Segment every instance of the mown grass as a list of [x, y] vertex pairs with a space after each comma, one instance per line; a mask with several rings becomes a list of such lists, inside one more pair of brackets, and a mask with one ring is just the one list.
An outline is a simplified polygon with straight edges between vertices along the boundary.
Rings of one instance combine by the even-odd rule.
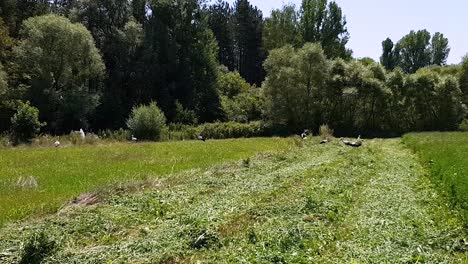
[[87, 146], [56, 148], [36, 148], [24, 147], [12, 149], [0, 149], [0, 227], [4, 221], [19, 219], [33, 213], [46, 213], [54, 211], [65, 202], [84, 192], [89, 192], [115, 184], [156, 178], [165, 175], [191, 169], [205, 168], [221, 162], [248, 158], [259, 152], [271, 151], [275, 152], [285, 150], [292, 146], [292, 139], [285, 139], [273, 138], [271, 139], [254, 139], [211, 141], [204, 142], [190, 141], [181, 142], [129, 144], [121, 143]]
[[350, 148], [336, 141], [326, 145], [318, 145], [318, 139], [311, 139], [304, 147], [283, 153], [260, 155], [252, 158], [203, 169], [180, 172], [155, 181], [150, 181], [144, 186], [153, 186], [136, 192], [117, 191], [98, 204], [90, 206], [75, 205], [62, 208], [58, 213], [47, 217], [7, 225], [0, 230], [0, 262], [15, 263], [26, 253], [25, 245], [38, 234], [47, 234], [45, 246], [51, 242], [57, 246], [44, 258], [44, 263], [464, 263], [468, 260], [467, 231], [456, 214], [447, 208], [445, 200], [437, 194], [414, 155], [401, 145], [399, 140], [379, 140], [365, 141], [362, 148]]
[[409, 134], [403, 137], [405, 144], [418, 153], [422, 160], [430, 170], [432, 180], [439, 186], [442, 191], [450, 197], [453, 203], [464, 211], [466, 221], [468, 221], [468, 133], [463, 133], [425, 133]]

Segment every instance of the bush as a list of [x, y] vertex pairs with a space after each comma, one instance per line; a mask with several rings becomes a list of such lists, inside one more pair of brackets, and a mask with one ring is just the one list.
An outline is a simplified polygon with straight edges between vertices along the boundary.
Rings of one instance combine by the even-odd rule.
[[146, 106], [144, 105], [139, 106], [133, 108], [130, 116], [127, 121], [127, 125], [135, 137], [141, 140], [148, 140], [155, 141], [160, 140], [161, 134], [166, 127], [165, 123], [166, 119], [163, 113], [154, 102]]
[[45, 123], [41, 123], [39, 120], [39, 110], [28, 103], [20, 103], [15, 114], [11, 119], [11, 131], [13, 140], [15, 144], [22, 142], [26, 143], [30, 143], [33, 138], [40, 132], [41, 127], [45, 126]]
[[200, 126], [200, 134], [206, 138], [213, 139], [240, 138], [245, 138], [266, 136], [264, 126], [262, 122], [253, 122], [245, 124], [232, 122], [228, 122], [226, 123], [208, 123]]
[[47, 256], [53, 252], [56, 247], [56, 243], [48, 238], [43, 231], [39, 233], [33, 234], [27, 242], [21, 256], [20, 264], [40, 264]]
[[100, 131], [99, 133], [99, 137], [101, 137], [103, 139], [114, 141], [122, 142], [127, 141], [131, 139], [131, 132], [128, 130], [127, 130], [120, 128], [119, 130], [111, 131], [113, 130], [108, 130]]
[[460, 124], [459, 129], [461, 131], [468, 132], [468, 119], [466, 119]]
[[335, 132], [327, 125], [321, 125], [319, 129], [319, 134], [322, 138], [331, 137], [333, 136], [333, 132]]

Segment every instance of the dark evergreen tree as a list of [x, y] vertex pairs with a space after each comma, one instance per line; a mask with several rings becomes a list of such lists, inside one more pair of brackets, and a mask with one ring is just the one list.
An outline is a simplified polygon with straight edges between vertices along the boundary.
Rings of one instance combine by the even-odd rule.
[[258, 8], [251, 5], [248, 0], [236, 0], [234, 10], [234, 21], [235, 25], [234, 30], [235, 34], [236, 56], [238, 61], [237, 65], [237, 69], [241, 76], [251, 84], [260, 85], [264, 78], [263, 63], [265, 56], [263, 48], [263, 17], [262, 13]]
[[208, 9], [208, 22], [209, 26], [213, 33], [218, 43], [218, 59], [221, 64], [226, 66], [231, 71], [235, 69], [236, 65], [236, 61], [234, 55], [234, 46], [232, 16], [233, 11], [228, 2], [218, 0], [215, 4], [211, 5]]
[[396, 48], [393, 42], [390, 38], [387, 38], [386, 40], [382, 42], [382, 45], [383, 53], [380, 59], [381, 64], [385, 67], [385, 69], [392, 71], [398, 65], [399, 61], [399, 52]]

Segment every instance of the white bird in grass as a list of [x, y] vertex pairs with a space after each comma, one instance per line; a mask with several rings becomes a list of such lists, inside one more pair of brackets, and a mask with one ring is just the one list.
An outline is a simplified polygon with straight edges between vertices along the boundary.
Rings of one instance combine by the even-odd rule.
[[198, 135], [197, 138], [198, 140], [203, 141], [205, 142], [206, 140], [202, 135]]
[[85, 133], [82, 128], [81, 130], [80, 128], [79, 132], [82, 139], [86, 138], [85, 137]]
[[325, 144], [329, 143], [329, 138], [327, 137], [321, 141], [320, 144]]
[[139, 140], [135, 137], [134, 136], [133, 134], [131, 137], [131, 139], [133, 142], [137, 142]]
[[54, 142], [54, 146], [57, 148], [60, 147], [61, 143], [60, 144], [59, 138]]

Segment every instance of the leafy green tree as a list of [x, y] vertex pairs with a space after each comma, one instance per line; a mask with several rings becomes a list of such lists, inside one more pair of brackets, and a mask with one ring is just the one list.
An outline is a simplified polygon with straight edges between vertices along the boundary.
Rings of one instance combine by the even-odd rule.
[[227, 120], [231, 122], [246, 123], [253, 121], [261, 120], [262, 114], [262, 110], [264, 102], [263, 97], [260, 89], [252, 89], [247, 92], [240, 93], [232, 98], [226, 96], [222, 96], [222, 101], [223, 111], [225, 112]]
[[46, 124], [39, 121], [39, 111], [36, 107], [31, 106], [29, 102], [24, 103], [20, 103], [15, 114], [11, 119], [11, 132], [13, 139], [13, 141], [17, 144], [21, 142], [28, 143], [40, 132], [40, 129]]
[[415, 73], [419, 69], [430, 65], [431, 61], [431, 51], [429, 46], [431, 37], [430, 33], [426, 30], [421, 30], [416, 32], [412, 31], [398, 42], [397, 47], [400, 52], [401, 59], [399, 65], [405, 72], [410, 73]]
[[280, 9], [276, 9], [272, 11], [270, 17], [266, 18], [264, 24], [263, 40], [265, 50], [269, 51], [273, 49], [282, 47], [286, 45], [292, 45], [295, 47], [300, 47], [303, 42], [300, 30], [299, 17], [298, 13], [296, 9], [295, 5], [285, 5]]
[[81, 127], [86, 127], [88, 118], [99, 103], [100, 83], [104, 70], [104, 66], [99, 52], [95, 46], [91, 34], [80, 24], [73, 24], [66, 18], [54, 15], [43, 16], [31, 18], [25, 21], [21, 34], [22, 38], [19, 45], [14, 51], [17, 63], [24, 75], [23, 83], [29, 86], [28, 96], [32, 103], [39, 108], [43, 120], [47, 121], [49, 130], [56, 132], [62, 132]]
[[465, 115], [465, 110], [462, 103], [462, 93], [459, 87], [457, 79], [453, 77], [446, 77], [439, 84], [436, 88], [436, 95], [437, 109], [436, 107], [437, 115], [437, 130], [444, 130], [448, 131], [457, 129], [463, 120]]
[[31, 17], [43, 15], [49, 13], [50, 3], [48, 0], [2, 0], [0, 3], [0, 16], [8, 26], [11, 36], [18, 37], [22, 22]]
[[253, 7], [248, 0], [236, 0], [234, 7], [234, 20], [235, 24], [234, 31], [236, 50], [237, 66], [237, 70], [244, 79], [251, 84], [255, 84], [259, 86], [263, 80], [264, 74], [262, 67], [262, 64], [264, 60], [263, 41], [263, 16], [261, 11], [257, 7]]
[[159, 108], [156, 103], [153, 102], [148, 105], [143, 105], [133, 108], [130, 116], [127, 121], [127, 125], [137, 139], [143, 140], [147, 140], [156, 141], [160, 139], [162, 132], [166, 127], [166, 119], [163, 112]]
[[233, 22], [233, 11], [228, 2], [219, 0], [208, 8], [208, 24], [214, 35], [218, 43], [219, 48], [218, 51], [218, 59], [219, 63], [226, 66], [230, 70], [234, 70], [236, 66], [235, 51], [234, 41]]
[[221, 94], [230, 98], [231, 98], [239, 94], [244, 92], [248, 92], [251, 88], [251, 86], [242, 78], [238, 72], [225, 72], [221, 71], [219, 75], [218, 82], [218, 88]]
[[319, 106], [320, 95], [325, 86], [328, 73], [328, 64], [323, 51], [319, 44], [309, 44], [304, 45], [302, 49], [295, 51], [293, 47], [289, 46], [274, 50], [270, 54], [265, 63], [265, 68], [267, 72], [267, 77], [264, 83], [267, 111], [269, 117], [274, 123], [285, 124], [297, 128], [314, 126], [318, 127], [321, 121], [320, 116]]
[[317, 42], [321, 43], [327, 57], [330, 58], [339, 58], [350, 59], [352, 52], [345, 47], [349, 40], [349, 34], [346, 27], [347, 23], [341, 9], [336, 2], [332, 1], [329, 4], [327, 0], [303, 0], [301, 7], [301, 22], [302, 36], [305, 42]]
[[463, 101], [466, 106], [468, 106], [468, 55], [465, 55], [463, 59], [461, 64], [462, 66], [461, 74], [459, 80], [460, 88], [463, 95], [464, 100]]
[[[388, 42], [384, 40], [384, 53], [382, 58], [387, 60], [396, 57], [398, 62], [398, 66], [402, 68], [407, 73], [414, 73], [420, 69], [432, 65], [445, 65], [450, 51], [448, 43], [448, 39], [444, 37], [444, 35], [438, 32], [431, 38], [431, 34], [426, 30], [419, 30], [418, 32], [412, 31], [398, 42], [394, 50], [388, 49], [390, 47]], [[386, 62], [392, 67], [391, 60]], [[388, 56], [393, 54], [393, 56]]]
[[145, 87], [148, 87], [149, 98], [156, 98], [167, 117], [169, 121], [173, 121], [175, 116], [175, 101], [179, 102], [186, 109], [196, 111], [200, 123], [222, 119], [222, 113], [220, 100], [217, 88], [218, 69], [217, 56], [217, 45], [216, 40], [208, 26], [206, 14], [200, 7], [198, 1], [194, 0], [187, 1], [177, 0], [152, 2], [149, 7], [151, 11], [145, 31], [145, 63], [149, 66], [141, 70], [148, 74], [143, 78], [146, 80]]
[[432, 51], [431, 58], [432, 56], [431, 64], [434, 65], [440, 65], [438, 66], [446, 65], [448, 56], [449, 56], [450, 50], [449, 43], [448, 39], [444, 37], [444, 35], [438, 32], [436, 32], [432, 38], [431, 43], [431, 53]]
[[[145, 103], [155, 98], [147, 94], [144, 78], [145, 68], [141, 59], [144, 35], [143, 26], [132, 15], [132, 7], [140, 8], [141, 3], [135, 3], [125, 0], [89, 0], [87, 1], [71, 1], [69, 5], [69, 16], [72, 21], [81, 23], [91, 32], [97, 47], [101, 52], [106, 68], [106, 77], [103, 89], [102, 103], [97, 110], [95, 125], [101, 128], [119, 128], [125, 125], [125, 120], [134, 104]], [[134, 10], [138, 13], [142, 10]], [[140, 17], [137, 19], [145, 19]]]
[[9, 55], [9, 51], [13, 46], [13, 39], [10, 37], [8, 29], [6, 25], [3, 21], [1, 17], [0, 19], [0, 62], [5, 63]]
[[393, 42], [390, 38], [387, 38], [386, 40], [382, 42], [383, 53], [380, 59], [380, 62], [385, 68], [386, 69], [391, 71], [395, 69], [399, 63], [399, 51], [395, 46]]

